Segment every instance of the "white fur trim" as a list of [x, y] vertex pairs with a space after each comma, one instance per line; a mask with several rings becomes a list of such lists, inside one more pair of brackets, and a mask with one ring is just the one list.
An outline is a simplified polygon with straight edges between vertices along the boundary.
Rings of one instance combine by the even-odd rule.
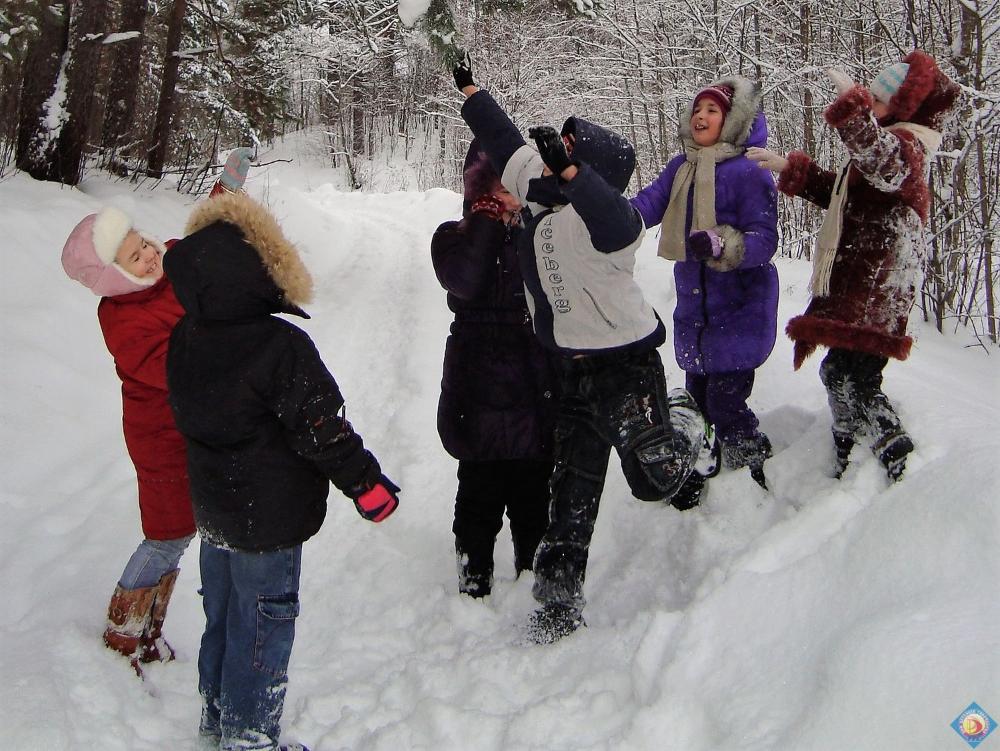
[[111, 264], [115, 259], [119, 247], [132, 228], [132, 222], [129, 216], [116, 207], [108, 206], [101, 210], [97, 215], [93, 225], [92, 238], [95, 252], [101, 262], [106, 265]]
[[[742, 147], [748, 138], [761, 103], [762, 92], [758, 84], [741, 76], [729, 76], [717, 80], [708, 85], [712, 87], [727, 86], [734, 90], [730, 110], [726, 115], [718, 142]], [[694, 143], [690, 125], [694, 103], [693, 98], [688, 105], [684, 117], [679, 124], [679, 133], [684, 144], [689, 145]]]
[[[154, 278], [143, 278], [137, 277], [113, 260], [111, 264], [115, 269], [127, 279], [134, 283], [143, 287], [148, 287], [152, 286], [158, 281], [160, 277]], [[149, 244], [156, 248], [161, 257], [161, 277], [162, 275], [162, 257], [168, 248], [159, 240], [140, 230], [136, 230], [139, 235]]]
[[152, 287], [160, 278], [139, 278], [129, 272], [117, 263], [112, 262], [111, 266], [124, 277], [130, 281], [142, 287]]

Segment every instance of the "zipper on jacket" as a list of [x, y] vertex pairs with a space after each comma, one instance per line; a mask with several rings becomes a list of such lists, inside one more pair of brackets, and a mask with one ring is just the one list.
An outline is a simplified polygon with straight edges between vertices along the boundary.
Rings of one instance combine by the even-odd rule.
[[617, 325], [610, 320], [605, 314], [594, 297], [586, 287], [582, 288], [590, 299], [598, 313], [611, 329], [617, 329]]
[[702, 340], [708, 325], [708, 308], [706, 287], [707, 283], [707, 272], [705, 263], [699, 263], [700, 305], [702, 316], [703, 325], [699, 329], [697, 337], [697, 345], [698, 357], [701, 362], [703, 372], [706, 366]]

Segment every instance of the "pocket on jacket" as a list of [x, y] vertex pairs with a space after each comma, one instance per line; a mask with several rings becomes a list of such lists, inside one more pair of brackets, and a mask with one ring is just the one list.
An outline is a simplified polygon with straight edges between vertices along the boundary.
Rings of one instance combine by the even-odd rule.
[[299, 614], [299, 602], [297, 594], [258, 595], [256, 634], [254, 653], [254, 668], [277, 678], [285, 677], [295, 630], [295, 620]]

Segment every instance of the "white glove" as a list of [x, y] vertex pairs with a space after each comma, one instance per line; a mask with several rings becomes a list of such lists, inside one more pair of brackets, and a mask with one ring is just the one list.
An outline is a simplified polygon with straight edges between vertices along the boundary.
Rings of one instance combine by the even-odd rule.
[[757, 163], [759, 167], [778, 173], [782, 172], [788, 164], [788, 160], [783, 156], [770, 150], [757, 147], [752, 147], [746, 150], [746, 156], [751, 160]]
[[837, 68], [832, 67], [825, 70], [826, 74], [835, 86], [838, 96], [845, 94], [855, 86], [853, 79], [845, 72]]

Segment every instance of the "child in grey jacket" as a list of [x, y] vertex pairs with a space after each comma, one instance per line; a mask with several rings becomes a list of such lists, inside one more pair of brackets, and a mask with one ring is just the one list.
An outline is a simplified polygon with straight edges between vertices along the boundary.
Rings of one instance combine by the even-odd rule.
[[559, 356], [560, 397], [555, 438], [555, 468], [550, 484], [549, 526], [535, 556], [533, 596], [542, 606], [529, 621], [528, 638], [541, 644], [554, 641], [582, 626], [583, 589], [588, 553], [612, 446], [616, 449], [633, 496], [646, 501], [676, 501], [682, 508], [689, 476], [717, 471], [717, 450], [693, 398], [683, 388], [668, 392], [657, 347], [665, 341], [665, 328], [633, 278], [635, 254], [644, 236], [643, 220], [622, 194], [631, 177], [635, 160], [633, 148], [621, 135], [580, 118], [569, 117], [560, 134], [548, 125], [528, 131], [539, 149], [531, 148], [490, 94], [474, 85], [468, 57], [454, 68], [455, 83], [466, 97], [461, 114], [481, 143], [505, 186], [526, 208], [517, 253], [536, 336]]

